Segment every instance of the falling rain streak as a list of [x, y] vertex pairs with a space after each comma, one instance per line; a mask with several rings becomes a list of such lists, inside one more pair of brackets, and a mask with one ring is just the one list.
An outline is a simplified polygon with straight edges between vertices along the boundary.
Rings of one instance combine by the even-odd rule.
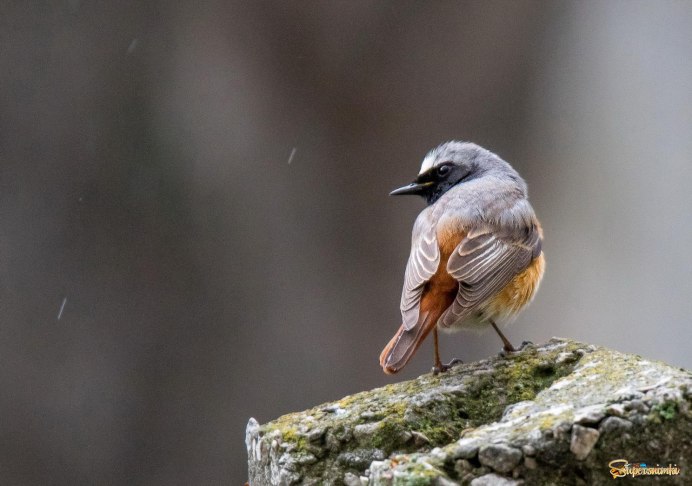
[[57, 316], [57, 320], [60, 320], [66, 303], [67, 298], [65, 297], [62, 302], [59, 312]]

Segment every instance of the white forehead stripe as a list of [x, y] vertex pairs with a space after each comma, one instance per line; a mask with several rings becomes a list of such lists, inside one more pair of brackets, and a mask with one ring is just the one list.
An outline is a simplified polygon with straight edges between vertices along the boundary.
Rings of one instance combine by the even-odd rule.
[[422, 163], [422, 165], [419, 174], [421, 174], [426, 171], [433, 167], [433, 165], [435, 161], [435, 157], [436, 156], [431, 153], [429, 153], [424, 159]]
[[438, 147], [433, 149], [427, 154], [423, 160], [423, 164], [420, 166], [420, 170], [419, 174], [421, 174], [435, 165], [435, 161], [437, 160], [437, 156], [440, 151], [440, 147]]
[[436, 165], [452, 158], [458, 152], [467, 147], [475, 147], [473, 143], [455, 141], [451, 141], [442, 144], [428, 152], [423, 161], [419, 174], [424, 172], [430, 169]]

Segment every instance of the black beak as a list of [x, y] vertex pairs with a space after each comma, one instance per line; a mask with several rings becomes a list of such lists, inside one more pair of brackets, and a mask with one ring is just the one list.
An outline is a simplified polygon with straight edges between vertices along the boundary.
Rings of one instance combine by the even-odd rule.
[[394, 190], [390, 194], [391, 196], [398, 195], [420, 195], [424, 193], [434, 182], [422, 182], [424, 183], [413, 182], [413, 183]]

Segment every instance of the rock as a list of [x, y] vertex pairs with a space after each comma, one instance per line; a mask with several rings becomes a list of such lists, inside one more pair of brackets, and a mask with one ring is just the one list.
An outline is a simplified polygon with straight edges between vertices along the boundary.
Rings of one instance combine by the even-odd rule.
[[575, 412], [574, 419], [574, 423], [582, 425], [586, 425], [595, 424], [599, 423], [605, 416], [604, 404], [598, 404], [592, 406], [584, 407], [580, 410]]
[[492, 445], [483, 446], [479, 451], [478, 457], [480, 462], [496, 471], [503, 473], [508, 473], [518, 465], [522, 457], [522, 452], [518, 449], [502, 444], [490, 444]]
[[346, 486], [362, 486], [363, 484], [360, 477], [350, 472], [347, 472], [344, 477], [343, 481], [345, 485]]
[[623, 403], [614, 403], [605, 408], [605, 412], [609, 415], [621, 417], [625, 415], [625, 407]]
[[618, 433], [630, 429], [633, 425], [633, 423], [627, 420], [617, 417], [609, 417], [603, 421], [600, 426], [599, 429], [602, 433], [607, 434], [615, 432]]
[[428, 375], [354, 395], [303, 412], [287, 415], [262, 426], [251, 418], [246, 429], [249, 481], [252, 486], [305, 484], [364, 485], [373, 486], [403, 484], [438, 485], [601, 484], [613, 481], [608, 463], [617, 459], [675, 465], [681, 474], [658, 479], [667, 484], [692, 484], [692, 374], [688, 371], [605, 348], [555, 338], [542, 346], [530, 345], [517, 353], [461, 365], [439, 376]]
[[377, 431], [381, 426], [382, 424], [378, 422], [368, 423], [364, 424], [356, 425], [353, 430], [353, 435], [356, 440], [360, 443], [367, 443]]
[[341, 452], [337, 457], [337, 463], [339, 464], [348, 470], [364, 470], [373, 460], [382, 460], [386, 457], [383, 451], [379, 449], [357, 449], [354, 451], [349, 451]]
[[474, 457], [478, 454], [479, 446], [479, 441], [474, 439], [460, 439], [457, 443], [453, 453], [453, 459], [470, 459]]
[[575, 424], [572, 429], [572, 432], [570, 448], [571, 452], [576, 456], [577, 460], [584, 460], [589, 454], [599, 438], [599, 430]]
[[421, 432], [413, 431], [411, 434], [414, 440], [414, 444], [418, 447], [422, 446], [431, 442], [429, 438], [422, 433]]
[[471, 486], [517, 486], [521, 484], [519, 481], [503, 477], [493, 473], [487, 474], [480, 477], [476, 478], [471, 481]]

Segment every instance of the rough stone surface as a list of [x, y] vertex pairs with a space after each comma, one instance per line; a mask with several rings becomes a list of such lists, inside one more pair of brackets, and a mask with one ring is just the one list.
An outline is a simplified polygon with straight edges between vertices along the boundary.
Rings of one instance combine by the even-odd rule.
[[599, 430], [575, 424], [572, 429], [572, 434], [570, 448], [571, 451], [578, 460], [583, 460], [588, 456], [599, 437]]
[[608, 464], [616, 459], [680, 467], [679, 476], [648, 476], [645, 481], [660, 484], [692, 484], [692, 373], [657, 362], [595, 346], [555, 338], [540, 346], [530, 345], [518, 353], [458, 366], [439, 376], [428, 375], [348, 397], [260, 425], [251, 418], [246, 431], [250, 485], [255, 486], [274, 484], [393, 485], [508, 484], [599, 484], [613, 481]]
[[491, 444], [482, 447], [479, 451], [478, 456], [480, 463], [496, 471], [503, 473], [507, 473], [511, 471], [518, 465], [522, 458], [522, 452], [516, 448], [508, 446], [504, 444]]
[[471, 481], [471, 486], [519, 486], [521, 483], [518, 481], [514, 480], [492, 473], [476, 478]]

